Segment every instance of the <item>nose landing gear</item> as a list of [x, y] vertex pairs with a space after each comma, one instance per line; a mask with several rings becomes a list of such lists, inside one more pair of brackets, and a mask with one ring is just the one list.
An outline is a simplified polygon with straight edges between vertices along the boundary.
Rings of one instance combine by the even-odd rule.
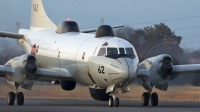
[[114, 98], [111, 96], [110, 95], [109, 102], [109, 107], [111, 107], [116, 106], [114, 107], [119, 107], [119, 98], [118, 97]]
[[114, 107], [112, 106], [119, 107], [119, 98], [117, 97], [118, 93], [118, 90], [116, 88], [114, 91], [110, 93], [109, 102], [109, 107]]
[[19, 105], [23, 105], [24, 103], [24, 94], [21, 92], [16, 93], [18, 92], [9, 92], [7, 96], [7, 101], [8, 105], [14, 105], [15, 100], [17, 100], [17, 104]]

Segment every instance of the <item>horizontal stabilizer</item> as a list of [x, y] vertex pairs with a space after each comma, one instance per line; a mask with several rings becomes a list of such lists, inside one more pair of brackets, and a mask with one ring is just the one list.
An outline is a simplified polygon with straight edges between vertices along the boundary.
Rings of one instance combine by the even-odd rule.
[[[91, 29], [81, 30], [82, 33], [87, 33], [96, 32], [97, 28], [93, 28], [95, 29]], [[110, 26], [113, 28], [117, 28], [124, 27], [124, 25], [119, 25], [115, 26]]]
[[5, 37], [17, 39], [24, 39], [25, 38], [24, 35], [15, 33], [8, 32], [4, 32], [0, 31], [0, 37]]

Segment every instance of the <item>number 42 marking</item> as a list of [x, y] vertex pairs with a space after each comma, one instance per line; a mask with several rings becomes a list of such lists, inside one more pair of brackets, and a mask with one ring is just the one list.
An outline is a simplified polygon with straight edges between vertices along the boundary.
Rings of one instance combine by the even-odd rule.
[[104, 66], [99, 66], [98, 71], [100, 73], [105, 74], [104, 70]]

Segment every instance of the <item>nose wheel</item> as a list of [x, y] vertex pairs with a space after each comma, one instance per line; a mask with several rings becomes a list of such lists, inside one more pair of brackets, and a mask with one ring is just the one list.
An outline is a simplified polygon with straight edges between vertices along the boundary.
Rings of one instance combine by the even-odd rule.
[[109, 107], [111, 107], [116, 106], [114, 107], [119, 107], [119, 98], [118, 97], [114, 98], [111, 96], [110, 95], [109, 102]]
[[17, 104], [19, 105], [23, 105], [24, 103], [24, 94], [22, 92], [18, 92], [16, 95], [14, 92], [9, 92], [7, 96], [7, 101], [8, 105], [14, 105], [15, 99], [17, 100]]
[[[157, 106], [158, 105], [158, 94], [154, 92], [155, 93], [149, 94], [149, 92], [145, 92], [142, 94], [142, 97], [141, 97], [141, 102], [143, 106], [148, 106], [149, 105], [149, 100], [151, 100], [151, 104], [152, 104], [152, 106]], [[151, 95], [151, 96], [150, 96]], [[149, 98], [150, 97], [150, 98]]]
[[119, 107], [119, 103], [120, 103], [118, 96], [117, 98], [118, 94], [118, 89], [116, 88], [115, 87], [114, 91], [110, 92], [109, 103], [108, 102], [109, 107], [114, 107], [112, 106], [116, 107]]

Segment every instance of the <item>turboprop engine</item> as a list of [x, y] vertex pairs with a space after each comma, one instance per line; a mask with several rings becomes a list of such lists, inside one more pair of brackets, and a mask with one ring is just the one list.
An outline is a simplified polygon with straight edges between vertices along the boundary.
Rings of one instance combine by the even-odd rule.
[[38, 67], [37, 68], [36, 60], [35, 56], [30, 54], [24, 54], [24, 55], [17, 57], [14, 58], [10, 60], [4, 65], [9, 66], [11, 66], [12, 67], [15, 74], [15, 78], [19, 79], [21, 78], [17, 76], [20, 76], [23, 78], [25, 78], [29, 79], [33, 78], [33, 77], [36, 72]]
[[[149, 75], [148, 77], [144, 77], [144, 80], [146, 80], [143, 82], [149, 81], [151, 86], [155, 86], [155, 88], [162, 90], [167, 90], [168, 86], [169, 77], [173, 71], [173, 68], [172, 59], [169, 55], [165, 54], [161, 55], [160, 55], [153, 57], [149, 58], [140, 63], [140, 68], [145, 69], [146, 69]], [[149, 78], [147, 79], [145, 79], [145, 78]]]

